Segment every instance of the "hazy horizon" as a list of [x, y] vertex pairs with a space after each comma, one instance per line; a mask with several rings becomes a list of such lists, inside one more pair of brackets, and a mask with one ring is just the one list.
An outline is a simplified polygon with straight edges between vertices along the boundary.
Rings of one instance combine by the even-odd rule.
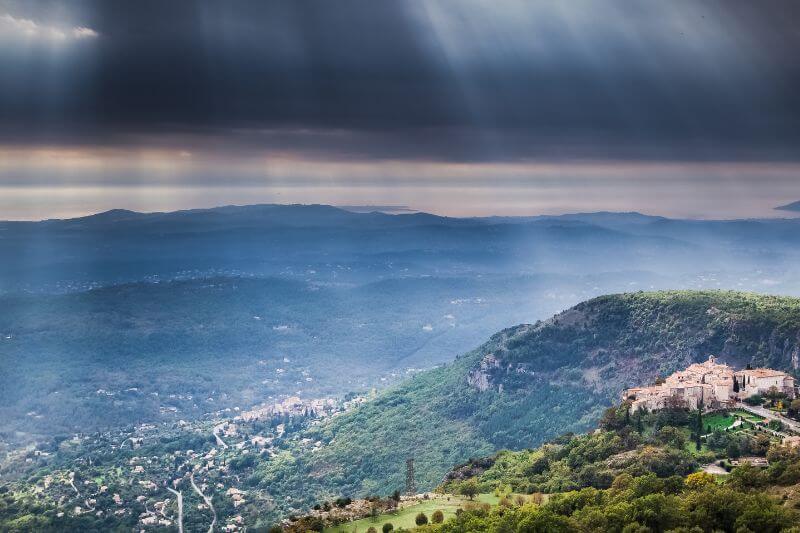
[[233, 202], [209, 201], [205, 204], [162, 201], [156, 202], [142, 202], [121, 200], [119, 205], [98, 203], [95, 207], [86, 206], [57, 209], [41, 210], [42, 216], [32, 214], [40, 211], [27, 211], [31, 216], [15, 218], [5, 216], [14, 209], [0, 211], [3, 216], [0, 221], [7, 222], [34, 222], [51, 220], [80, 218], [115, 210], [127, 210], [145, 214], [162, 213], [201, 209], [213, 209], [227, 207], [243, 207], [261, 205], [325, 205], [357, 213], [375, 211], [390, 214], [422, 213], [457, 218], [506, 217], [527, 217], [601, 213], [636, 213], [648, 216], [676, 219], [706, 221], [721, 220], [794, 219], [800, 217], [800, 213], [790, 210], [781, 210], [774, 207], [765, 206], [762, 210], [754, 210], [744, 214], [738, 214], [733, 211], [723, 211], [703, 216], [695, 214], [670, 213], [630, 208], [606, 209], [589, 206], [585, 209], [578, 208], [557, 208], [542, 206], [542, 212], [528, 211], [523, 208], [512, 211], [492, 211], [491, 207], [469, 212], [427, 209], [419, 209], [412, 205], [383, 204], [376, 202], [360, 204], [342, 204], [319, 202], [285, 201], [281, 198], [271, 201], [254, 201], [253, 196], [246, 193], [240, 196], [232, 195]]

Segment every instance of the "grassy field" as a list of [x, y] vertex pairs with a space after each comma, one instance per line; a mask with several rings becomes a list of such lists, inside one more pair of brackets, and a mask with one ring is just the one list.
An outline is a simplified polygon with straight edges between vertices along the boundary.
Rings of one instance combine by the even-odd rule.
[[[326, 528], [323, 533], [366, 533], [369, 527], [374, 527], [376, 531], [380, 532], [383, 525], [388, 522], [392, 524], [395, 530], [402, 528], [410, 529], [416, 527], [415, 520], [418, 513], [422, 512], [426, 514], [429, 520], [434, 511], [439, 510], [443, 512], [445, 520], [455, 515], [456, 510], [465, 506], [470, 500], [456, 496], [448, 497], [439, 497], [404, 508], [394, 514], [380, 514], [375, 520], [367, 518], [332, 527]], [[474, 503], [488, 503], [494, 505], [498, 503], [498, 498], [492, 494], [482, 494], [475, 497]]]

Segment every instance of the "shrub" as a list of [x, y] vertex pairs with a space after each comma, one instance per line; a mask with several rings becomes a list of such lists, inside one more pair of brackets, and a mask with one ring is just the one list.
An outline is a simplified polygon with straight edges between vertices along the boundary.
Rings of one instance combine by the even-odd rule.
[[352, 503], [352, 499], [349, 497], [340, 497], [335, 500], [335, 505], [340, 508], [346, 507], [348, 505]]
[[743, 401], [749, 405], [756, 406], [761, 405], [764, 401], [763, 397], [761, 395], [755, 394], [757, 395], [754, 395], [744, 399]]
[[437, 524], [441, 524], [444, 520], [444, 516], [442, 511], [440, 510], [436, 510], [432, 515], [431, 519], [432, 523]]
[[695, 472], [686, 477], [685, 486], [691, 490], [697, 490], [710, 485], [712, 486], [715, 484], [715, 480], [714, 476], [708, 473], [704, 472]]
[[422, 526], [427, 524], [428, 522], [428, 517], [422, 512], [420, 512], [415, 518], [415, 522], [417, 526]]
[[393, 525], [393, 524], [386, 522], [388, 523], [383, 524], [382, 529], [382, 533], [388, 533], [392, 532], [394, 528]]

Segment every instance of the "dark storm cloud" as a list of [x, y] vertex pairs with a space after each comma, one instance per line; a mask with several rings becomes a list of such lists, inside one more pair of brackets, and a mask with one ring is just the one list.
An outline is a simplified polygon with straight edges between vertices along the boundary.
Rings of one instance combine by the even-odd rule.
[[511, 160], [546, 155], [551, 158], [600, 157], [659, 159], [796, 159], [800, 135], [800, 67], [798, 63], [800, 4], [792, 1], [660, 2], [437, 2], [348, 1], [98, 2], [1, 2], [0, 14], [73, 33], [83, 27], [97, 35], [55, 44], [49, 38], [17, 35], [0, 21], [0, 144], [125, 144], [221, 147], [228, 151], [277, 150], [317, 153], [330, 157], [473, 160]]

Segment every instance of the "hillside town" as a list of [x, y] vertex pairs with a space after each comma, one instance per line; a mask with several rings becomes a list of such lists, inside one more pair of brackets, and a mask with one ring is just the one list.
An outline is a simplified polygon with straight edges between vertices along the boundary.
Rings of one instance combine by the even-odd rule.
[[[282, 459], [294, 453], [312, 453], [320, 448], [322, 442], [299, 436], [301, 431], [366, 402], [367, 396], [349, 395], [347, 399], [286, 397], [246, 410], [228, 408], [207, 414], [199, 420], [140, 424], [116, 431], [72, 435], [54, 444], [42, 443], [8, 452], [0, 461], [0, 479], [30, 469], [45, 468], [47, 473], [31, 485], [31, 494], [54, 507], [56, 518], [90, 516], [100, 521], [108, 519], [136, 525], [138, 531], [200, 527], [229, 532], [242, 531], [244, 518], [253, 514], [253, 509], [270, 510], [278, 506], [287, 514], [299, 512], [307, 503], [289, 497], [277, 502], [267, 490], [245, 481], [253, 474], [257, 457]], [[113, 393], [101, 389], [97, 394], [106, 397]], [[82, 459], [70, 461], [76, 455]]]
[[796, 396], [795, 379], [787, 373], [767, 368], [747, 368], [737, 371], [725, 363], [718, 363], [716, 357], [712, 355], [705, 362], [692, 364], [684, 370], [678, 371], [651, 386], [629, 388], [622, 392], [622, 400], [630, 402], [631, 411], [642, 409], [653, 411], [676, 405], [696, 409], [700, 408], [708, 410], [729, 408], [748, 398], [773, 393], [781, 394], [790, 399]]

